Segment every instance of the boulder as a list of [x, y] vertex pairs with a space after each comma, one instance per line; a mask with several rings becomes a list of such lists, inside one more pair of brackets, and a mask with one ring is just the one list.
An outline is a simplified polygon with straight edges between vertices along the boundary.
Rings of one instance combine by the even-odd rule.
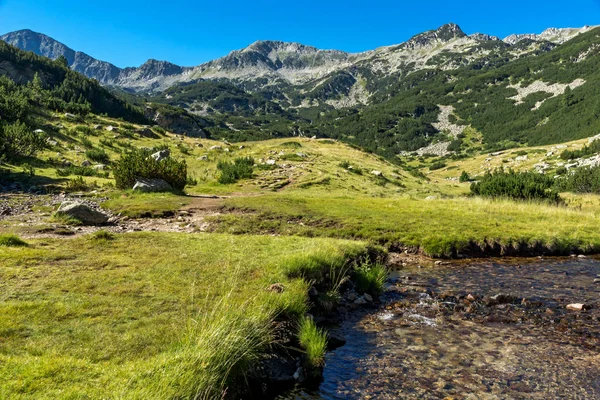
[[370, 172], [372, 173], [371, 174], [375, 176], [381, 176], [383, 175], [381, 171], [374, 170]]
[[35, 129], [37, 130], [32, 131], [37, 134], [42, 134], [46, 132], [41, 129]]
[[94, 166], [93, 169], [97, 171], [104, 170], [108, 167], [104, 164], [98, 164]]
[[91, 162], [87, 160], [84, 160], [81, 165], [81, 166], [85, 167], [89, 167], [91, 164]]
[[221, 146], [215, 145], [213, 146], [212, 146], [208, 149], [211, 150], [221, 150], [222, 148]]
[[205, 155], [200, 157], [197, 159], [200, 161], [208, 161], [208, 156]]
[[107, 128], [106, 126], [106, 131], [110, 132], [114, 132], [118, 131], [118, 128], [117, 127], [109, 126]]
[[69, 113], [65, 113], [64, 116], [69, 119], [76, 119], [77, 117], [76, 115]]
[[167, 182], [161, 179], [143, 179], [141, 178], [136, 180], [136, 182], [133, 188], [134, 191], [147, 192], [162, 192], [171, 191], [174, 189]]
[[93, 209], [87, 205], [82, 203], [68, 201], [61, 204], [56, 214], [60, 216], [66, 216], [74, 218], [86, 225], [98, 225], [107, 223], [109, 218], [107, 215], [99, 211]]
[[162, 150], [151, 155], [151, 156], [155, 161], [159, 162], [169, 157], [170, 155], [170, 150], [166, 149], [164, 150]]

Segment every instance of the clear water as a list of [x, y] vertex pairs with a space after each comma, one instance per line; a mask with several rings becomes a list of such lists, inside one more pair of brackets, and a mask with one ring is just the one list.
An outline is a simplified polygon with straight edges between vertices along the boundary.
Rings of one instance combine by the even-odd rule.
[[[593, 281], [600, 276], [600, 262], [592, 259], [551, 259], [517, 263], [505, 261], [475, 262], [427, 268], [408, 268], [393, 273], [381, 306], [371, 312], [357, 311], [342, 327], [347, 339], [346, 345], [328, 354], [322, 383], [315, 389], [298, 388], [284, 395], [280, 399], [532, 399], [568, 398], [577, 399], [600, 399], [600, 284]], [[510, 304], [486, 305], [487, 297], [498, 294], [511, 295]], [[585, 303], [595, 308], [581, 312], [565, 310], [569, 303]], [[464, 299], [470, 293], [476, 300]]]

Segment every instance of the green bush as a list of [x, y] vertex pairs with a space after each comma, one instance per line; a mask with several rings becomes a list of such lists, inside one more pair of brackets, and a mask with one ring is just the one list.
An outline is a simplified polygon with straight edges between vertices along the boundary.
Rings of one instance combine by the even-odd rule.
[[557, 184], [557, 189], [561, 191], [569, 191], [579, 193], [600, 193], [600, 166], [579, 168], [571, 174], [563, 178], [561, 178]]
[[470, 176], [466, 171], [462, 171], [461, 176], [459, 178], [459, 182], [463, 183], [464, 182], [468, 182], [472, 180]]
[[221, 172], [218, 182], [222, 184], [229, 184], [234, 183], [241, 179], [247, 179], [252, 177], [253, 173], [254, 159], [251, 157], [246, 157], [244, 158], [236, 158], [233, 163], [224, 161], [218, 161], [217, 167]]
[[429, 170], [433, 171], [434, 170], [442, 169], [442, 168], [446, 167], [446, 163], [445, 163], [441, 161], [436, 161], [429, 166]]
[[523, 200], [545, 200], [553, 202], [560, 202], [559, 194], [553, 189], [555, 182], [553, 178], [542, 174], [530, 172], [516, 172], [510, 169], [508, 173], [500, 169], [490, 173], [486, 173], [480, 181], [472, 184], [470, 189], [472, 194], [487, 197], [502, 197]]
[[28, 157], [33, 156], [40, 151], [46, 146], [46, 133], [35, 133], [23, 123], [17, 121], [12, 124], [0, 125], [0, 160], [4, 159], [10, 161], [23, 157]]
[[90, 160], [100, 163], [108, 164], [110, 160], [109, 156], [104, 150], [100, 149], [90, 149], [85, 152], [85, 156]]
[[138, 178], [156, 179], [161, 179], [167, 182], [176, 190], [181, 191], [184, 189], [187, 181], [187, 165], [185, 160], [179, 161], [169, 157], [157, 163], [151, 156], [152, 150], [136, 149], [126, 153], [114, 164], [113, 171], [117, 187], [121, 189], [128, 189], [132, 188]]

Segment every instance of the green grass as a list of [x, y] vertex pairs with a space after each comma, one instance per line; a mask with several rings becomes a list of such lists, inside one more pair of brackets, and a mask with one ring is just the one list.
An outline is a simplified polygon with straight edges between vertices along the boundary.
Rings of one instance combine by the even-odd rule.
[[353, 280], [359, 292], [366, 293], [376, 296], [380, 295], [383, 291], [385, 282], [388, 275], [388, 271], [384, 265], [377, 263], [372, 263], [367, 260], [365, 260], [356, 266], [353, 272]]
[[467, 198], [438, 199], [429, 201], [407, 198], [376, 198], [364, 197], [284, 195], [280, 194], [227, 199], [226, 205], [234, 209], [250, 211], [250, 213], [224, 215], [218, 218], [218, 231], [232, 233], [274, 233], [290, 235], [321, 236], [368, 240], [381, 244], [393, 244], [417, 247], [430, 256], [451, 256], [466, 250], [473, 244], [483, 247], [490, 245], [504, 248], [545, 246], [556, 254], [567, 254], [572, 251], [594, 252], [600, 250], [600, 217], [596, 208], [592, 211], [535, 203]]
[[19, 237], [13, 234], [0, 234], [0, 246], [9, 247], [21, 247], [28, 246], [27, 242], [26, 242]]
[[112, 198], [101, 204], [103, 207], [110, 210], [115, 213], [119, 213], [124, 216], [135, 218], [144, 217], [159, 217], [167, 213], [172, 213], [178, 210], [182, 207], [190, 203], [190, 198], [184, 196], [171, 193], [144, 193], [122, 192], [116, 192], [112, 194]]
[[317, 327], [314, 321], [311, 318], [305, 317], [300, 321], [299, 333], [298, 335], [300, 343], [305, 352], [305, 364], [311, 369], [322, 367], [324, 364], [324, 359], [327, 347], [327, 335], [325, 331]]
[[[307, 311], [309, 283], [293, 272], [346, 265], [346, 259], [364, 254], [367, 245], [359, 242], [289, 237], [235, 236], [215, 234], [184, 235], [180, 234], [136, 233], [116, 235], [110, 242], [88, 238], [31, 240], [28, 247], [0, 247], [0, 398], [21, 399], [96, 398], [157, 399], [172, 398], [219, 397], [224, 389], [243, 381], [243, 374], [270, 341], [270, 331], [274, 317], [284, 314], [297, 319]], [[286, 287], [282, 294], [264, 290], [274, 283], [281, 283]]]

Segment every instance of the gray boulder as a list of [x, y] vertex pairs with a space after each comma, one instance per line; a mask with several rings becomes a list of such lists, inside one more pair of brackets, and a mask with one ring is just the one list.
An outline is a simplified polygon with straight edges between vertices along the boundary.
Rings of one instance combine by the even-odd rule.
[[174, 189], [167, 182], [161, 179], [143, 179], [141, 178], [136, 180], [136, 182], [133, 188], [134, 191], [147, 192], [162, 192], [171, 191]]
[[56, 214], [60, 216], [66, 216], [74, 218], [86, 225], [98, 225], [107, 223], [109, 218], [103, 213], [95, 210], [85, 204], [76, 202], [67, 201], [62, 203]]
[[91, 166], [91, 162], [88, 160], [84, 160], [81, 165], [84, 167], [88, 167]]
[[166, 149], [164, 150], [162, 150], [151, 155], [151, 156], [155, 161], [159, 162], [169, 157], [170, 155], [170, 150]]

